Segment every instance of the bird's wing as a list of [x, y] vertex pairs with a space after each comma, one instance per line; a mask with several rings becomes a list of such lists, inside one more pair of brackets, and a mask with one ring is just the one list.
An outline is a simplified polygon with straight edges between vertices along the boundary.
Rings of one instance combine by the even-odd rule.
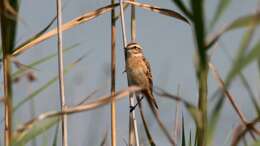
[[150, 87], [149, 87], [152, 94], [153, 92], [153, 82], [152, 78], [151, 67], [149, 63], [145, 57], [143, 57], [143, 60], [147, 68], [147, 71], [146, 69], [145, 73], [148, 78], [149, 84], [150, 82]]

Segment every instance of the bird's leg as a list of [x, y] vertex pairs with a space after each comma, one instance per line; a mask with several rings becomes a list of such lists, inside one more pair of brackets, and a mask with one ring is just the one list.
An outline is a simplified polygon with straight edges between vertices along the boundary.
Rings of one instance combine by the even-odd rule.
[[141, 98], [137, 98], [137, 102], [134, 106], [130, 106], [130, 111], [131, 113], [134, 109], [135, 111], [135, 109], [137, 106], [138, 105], [139, 105], [144, 97], [145, 96], [141, 96]]

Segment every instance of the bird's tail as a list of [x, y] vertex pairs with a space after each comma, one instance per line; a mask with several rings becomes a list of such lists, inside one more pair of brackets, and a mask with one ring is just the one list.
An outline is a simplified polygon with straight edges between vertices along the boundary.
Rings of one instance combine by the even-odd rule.
[[146, 97], [148, 101], [148, 102], [153, 109], [155, 107], [158, 111], [159, 108], [155, 98], [152, 93], [146, 90], [146, 91], [143, 92]]

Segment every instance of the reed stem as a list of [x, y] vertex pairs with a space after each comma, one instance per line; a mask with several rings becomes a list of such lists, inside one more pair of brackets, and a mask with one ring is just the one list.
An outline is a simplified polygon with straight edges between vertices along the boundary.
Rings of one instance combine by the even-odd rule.
[[[129, 145], [131, 146], [136, 145], [134, 146], [139, 146], [139, 139], [137, 125], [135, 110], [131, 111], [133, 112], [129, 112]], [[124, 9], [123, 0], [120, 0], [120, 8], [121, 24], [123, 39], [123, 43], [125, 49], [127, 46], [127, 41], [125, 25], [124, 13]], [[130, 107], [134, 107], [135, 106], [134, 95], [135, 94], [130, 94], [129, 97], [129, 101]], [[125, 60], [126, 58], [126, 50], [125, 52]]]
[[[63, 69], [64, 71], [63, 58], [63, 51], [62, 28], [62, 15], [61, 0], [57, 0], [56, 3], [57, 1], [57, 21], [58, 39], [57, 43], [58, 47], [58, 64], [59, 82], [59, 87], [60, 101], [61, 111], [64, 111], [66, 108], [65, 98], [64, 89], [64, 74]], [[67, 124], [67, 117], [66, 115], [62, 115], [62, 121], [61, 119], [62, 127], [62, 145], [64, 146], [68, 146], [68, 141]]]
[[[116, 135], [116, 107], [115, 90], [115, 83], [116, 75], [115, 77], [116, 63], [116, 26], [115, 11], [116, 10], [112, 9], [111, 14], [111, 95], [112, 99], [111, 106], [111, 144], [112, 146], [116, 146], [117, 145], [116, 140], [117, 140]], [[111, 0], [111, 4], [114, 4], [115, 2], [115, 0]]]
[[3, 64], [4, 88], [5, 106], [5, 146], [11, 146], [12, 136], [12, 100], [12, 89], [11, 72], [11, 56], [7, 53], [4, 51], [3, 52]]

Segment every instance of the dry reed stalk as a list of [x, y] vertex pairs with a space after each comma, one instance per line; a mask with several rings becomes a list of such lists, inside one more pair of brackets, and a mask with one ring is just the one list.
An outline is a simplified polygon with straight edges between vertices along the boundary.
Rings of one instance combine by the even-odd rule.
[[[115, 11], [116, 10], [112, 9], [111, 14], [111, 95], [112, 99], [111, 106], [111, 144], [112, 146], [116, 146], [117, 145], [116, 130], [116, 108], [115, 91], [115, 80], [116, 62], [116, 26]], [[112, 6], [115, 2], [115, 0], [111, 0], [111, 1]]]
[[[133, 112], [129, 112], [129, 145], [131, 146], [132, 144], [138, 146], [139, 146], [139, 142], [138, 133], [136, 117], [135, 110], [131, 111]], [[126, 29], [125, 28], [124, 9], [123, 6], [123, 0], [120, 0], [120, 8], [121, 24], [123, 40], [123, 45], [125, 49], [127, 45]], [[134, 107], [135, 103], [133, 94], [130, 94], [129, 97], [129, 101], [130, 107]], [[126, 58], [126, 50], [125, 52], [125, 60]]]
[[[132, 134], [131, 130], [135, 130], [134, 131], [134, 138], [136, 146], [139, 146], [140, 145], [139, 138], [138, 130], [137, 126], [136, 115], [134, 110], [132, 114], [131, 111], [129, 114], [131, 118], [129, 119], [133, 121], [132, 122], [133, 129], [131, 129], [131, 125], [129, 129], [129, 131], [130, 129], [129, 134]], [[135, 6], [133, 5], [131, 5], [131, 42], [135, 42], [136, 40], [136, 21]], [[135, 105], [135, 101], [134, 100], [136, 95], [135, 94], [131, 94], [134, 96], [129, 96], [130, 108], [133, 105]], [[130, 137], [129, 135], [129, 140], [131, 140], [131, 138], [133, 135], [131, 135]], [[141, 114], [142, 113], [141, 110], [143, 109], [140, 109]], [[131, 0], [134, 2], [135, 2], [135, 0]], [[129, 142], [130, 144], [130, 141]]]
[[11, 72], [11, 56], [5, 53], [4, 48], [3, 51], [3, 67], [4, 85], [4, 97], [5, 105], [4, 103], [5, 109], [5, 132], [4, 136], [5, 142], [5, 146], [9, 146], [11, 145], [12, 137], [12, 89]]
[[4, 98], [3, 97], [4, 104], [4, 119], [5, 123], [4, 128], [4, 146], [8, 146], [12, 145], [12, 119], [13, 107], [12, 88], [12, 81], [11, 72], [12, 68], [11, 63], [12, 62], [11, 57], [11, 53], [14, 48], [15, 44], [16, 28], [18, 7], [18, 3], [16, 1], [2, 0], [0, 2], [0, 15], [1, 33], [3, 60], [3, 76]]
[[[58, 0], [56, 1], [57, 5], [57, 28], [58, 38], [57, 42], [58, 52], [58, 64], [59, 82], [59, 87], [60, 101], [61, 111], [63, 112], [66, 108], [65, 98], [64, 89], [64, 74], [63, 69], [64, 71], [63, 58], [63, 51], [62, 28], [62, 15], [61, 0]], [[68, 146], [68, 141], [67, 124], [67, 117], [66, 115], [62, 115], [61, 124], [62, 122], [62, 145], [64, 146]]]
[[[131, 41], [134, 42], [136, 41], [136, 19], [135, 6], [133, 5], [131, 5]], [[137, 0], [132, 0], [134, 2]]]

